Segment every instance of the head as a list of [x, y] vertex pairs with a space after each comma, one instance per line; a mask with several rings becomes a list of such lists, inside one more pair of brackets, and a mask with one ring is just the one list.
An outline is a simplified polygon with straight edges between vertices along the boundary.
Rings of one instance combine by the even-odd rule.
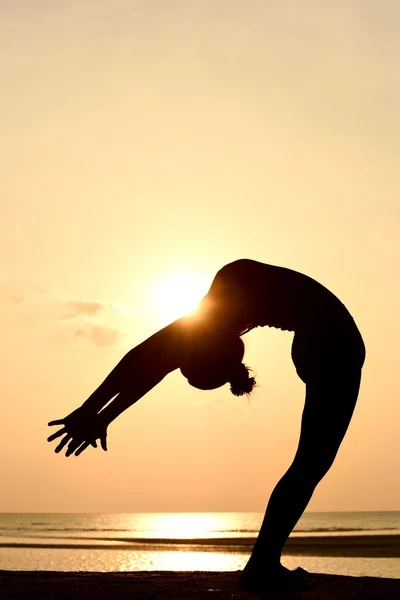
[[230, 391], [237, 396], [250, 393], [256, 382], [249, 374], [249, 370], [242, 362], [244, 354], [244, 344], [239, 335], [225, 331], [221, 332], [200, 330], [187, 337], [181, 360], [181, 372], [187, 378], [190, 385], [201, 390], [212, 390], [230, 382]]

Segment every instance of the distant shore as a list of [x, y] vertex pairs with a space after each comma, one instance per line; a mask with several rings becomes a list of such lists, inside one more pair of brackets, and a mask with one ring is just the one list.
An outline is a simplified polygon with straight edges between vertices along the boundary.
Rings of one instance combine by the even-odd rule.
[[[64, 540], [60, 538], [39, 540], [36, 538], [31, 541], [26, 538], [22, 541], [14, 540], [0, 542], [0, 548], [32, 548], [69, 549], [147, 550], [183, 550], [188, 549], [215, 552], [249, 553], [255, 542], [256, 537], [179, 539], [159, 538], [131, 538], [127, 539], [106, 537], [89, 539], [69, 538]], [[305, 556], [393, 558], [400, 558], [400, 534], [378, 535], [325, 535], [291, 536], [285, 546], [283, 554]]]
[[[202, 572], [146, 572], [124, 573], [88, 573], [26, 572], [0, 571], [0, 596], [2, 600], [58, 600], [62, 599], [83, 600], [93, 599], [100, 600], [159, 600], [163, 599], [186, 600], [233, 600], [260, 598], [259, 596], [239, 591], [239, 572], [228, 573]], [[352, 577], [336, 575], [308, 574], [304, 575], [312, 588], [299, 594], [269, 592], [261, 597], [273, 600], [292, 599], [303, 600], [400, 600], [400, 580], [366, 577]]]

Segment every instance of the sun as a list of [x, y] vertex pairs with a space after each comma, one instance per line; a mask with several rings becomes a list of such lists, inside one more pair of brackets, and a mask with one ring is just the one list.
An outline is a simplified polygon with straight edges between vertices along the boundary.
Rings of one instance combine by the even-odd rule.
[[195, 310], [203, 296], [208, 292], [210, 285], [210, 279], [205, 274], [195, 273], [178, 273], [168, 277], [154, 287], [153, 304], [155, 309], [166, 321], [171, 322], [182, 316], [189, 314]]

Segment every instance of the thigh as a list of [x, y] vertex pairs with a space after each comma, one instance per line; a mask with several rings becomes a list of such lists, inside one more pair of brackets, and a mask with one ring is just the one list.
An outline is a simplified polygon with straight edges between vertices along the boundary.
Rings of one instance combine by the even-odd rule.
[[311, 470], [315, 467], [321, 477], [329, 469], [335, 457], [349, 425], [357, 400], [361, 377], [361, 369], [355, 369], [354, 371], [337, 374], [334, 380], [330, 378], [311, 381], [306, 385], [306, 399], [302, 417], [300, 437], [295, 462], [304, 464]]

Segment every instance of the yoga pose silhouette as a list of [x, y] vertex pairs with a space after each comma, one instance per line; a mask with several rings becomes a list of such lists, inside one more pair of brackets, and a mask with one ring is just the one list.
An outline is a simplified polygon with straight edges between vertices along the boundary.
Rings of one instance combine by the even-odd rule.
[[251, 591], [260, 591], [273, 587], [301, 587], [300, 576], [280, 565], [281, 553], [287, 538], [305, 509], [317, 485], [331, 466], [350, 422], [357, 399], [365, 353], [363, 341], [355, 323], [345, 306], [327, 289], [311, 278], [295, 271], [242, 258], [225, 266], [216, 275], [209, 291], [202, 301], [197, 316], [180, 318], [128, 352], [100, 386], [82, 406], [63, 419], [52, 421], [48, 425], [61, 425], [61, 429], [49, 437], [49, 441], [64, 436], [54, 451], [59, 452], [66, 446], [66, 455], [79, 455], [90, 445], [96, 446], [99, 438], [102, 448], [106, 450], [107, 427], [116, 417], [142, 397], [169, 373], [179, 368], [192, 386], [204, 390], [215, 389], [229, 382], [232, 394], [239, 395], [250, 393], [256, 382], [243, 362], [244, 346], [241, 336], [255, 327], [270, 326], [294, 332], [292, 358], [298, 375], [307, 386], [299, 443], [293, 462], [272, 493], [258, 537], [249, 560], [241, 576], [241, 588]]

